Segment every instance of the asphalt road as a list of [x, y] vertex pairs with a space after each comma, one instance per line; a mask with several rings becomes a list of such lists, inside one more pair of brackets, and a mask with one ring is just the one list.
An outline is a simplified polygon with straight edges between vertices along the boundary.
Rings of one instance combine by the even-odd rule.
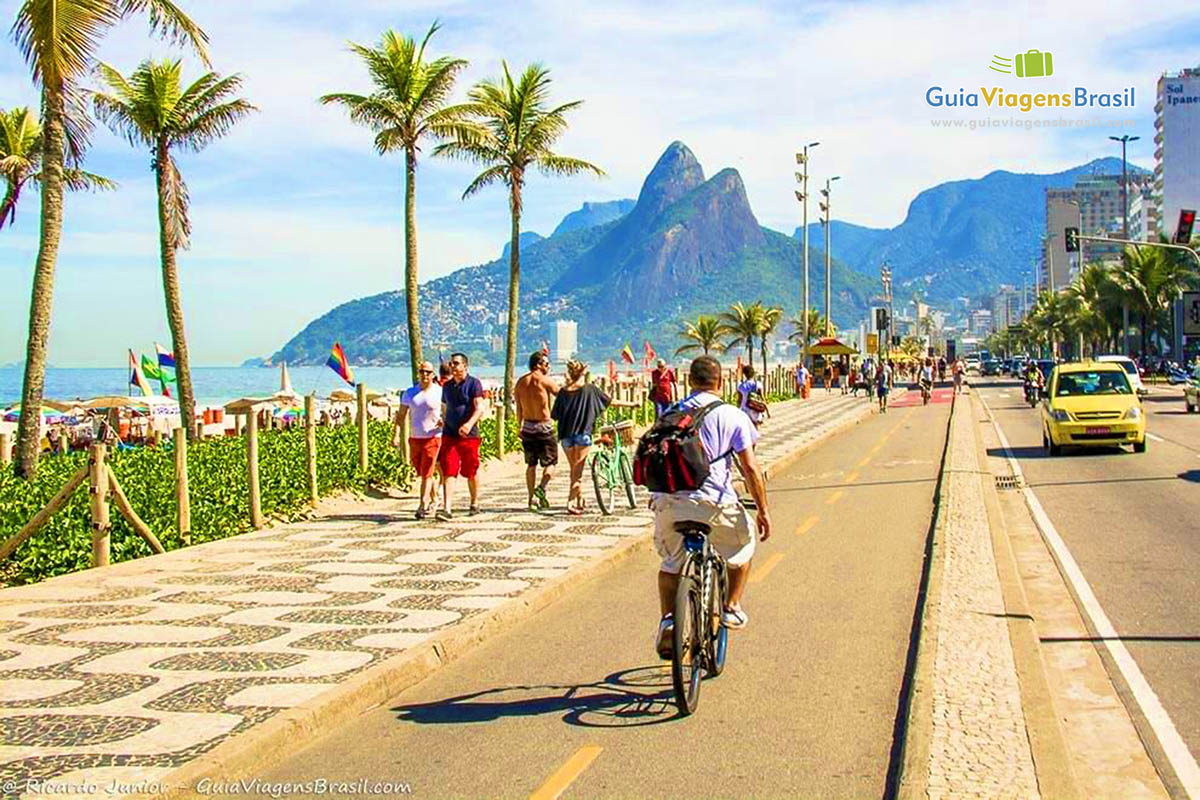
[[658, 604], [654, 587], [657, 560], [650, 552], [636, 556], [506, 633], [498, 635], [385, 705], [291, 755], [263, 779], [277, 781], [384, 779], [410, 782], [416, 797], [530, 797], [628, 797], [884, 797], [897, 716], [949, 404], [940, 402], [880, 414], [831, 439], [772, 480], [770, 491], [776, 533], [759, 549], [745, 603], [750, 626], [732, 635], [728, 665], [722, 677], [704, 683], [696, 715], [680, 719], [672, 702], [669, 671], [652, 651]]
[[[1040, 411], [1023, 404], [1019, 384], [1010, 380], [975, 380], [1005, 434], [1027, 480], [1085, 576], [1099, 601], [1193, 755], [1200, 754], [1200, 600], [1196, 570], [1200, 560], [1200, 540], [1195, 529], [1200, 514], [1200, 415], [1186, 415], [1179, 389], [1158, 388], [1146, 399], [1148, 447], [1144, 455], [1116, 449], [1068, 450], [1056, 459], [1041, 450]], [[1116, 680], [1128, 707], [1145, 732], [1145, 717], [1132, 701], [1122, 681]], [[1150, 748], [1161, 773], [1165, 768], [1161, 754]]]

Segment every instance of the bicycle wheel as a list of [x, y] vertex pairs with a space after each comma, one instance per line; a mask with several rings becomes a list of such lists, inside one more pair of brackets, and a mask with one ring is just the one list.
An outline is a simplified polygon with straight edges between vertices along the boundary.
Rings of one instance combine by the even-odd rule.
[[610, 457], [606, 449], [597, 451], [591, 462], [591, 472], [597, 503], [603, 515], [608, 515], [612, 514], [614, 489], [611, 478]]
[[715, 678], [722, 673], [726, 659], [728, 647], [728, 630], [721, 620], [728, 593], [728, 579], [725, 569], [713, 569], [714, 591], [710, 592], [709, 613], [710, 625], [708, 631], [708, 664], [705, 677]]
[[630, 509], [636, 508], [635, 484], [633, 483], [631, 461], [627, 452], [622, 448], [619, 452], [619, 471], [628, 504]]
[[692, 569], [681, 575], [674, 606], [674, 634], [672, 668], [672, 679], [676, 703], [682, 716], [690, 715], [697, 707], [702, 674], [703, 648], [700, 623], [701, 612], [699, 587]]

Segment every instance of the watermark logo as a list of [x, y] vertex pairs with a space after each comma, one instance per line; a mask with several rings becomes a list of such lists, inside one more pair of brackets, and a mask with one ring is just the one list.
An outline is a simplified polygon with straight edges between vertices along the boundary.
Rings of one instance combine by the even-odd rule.
[[1020, 78], [1048, 77], [1053, 75], [1053, 58], [1051, 53], [1031, 49], [1023, 53], [1019, 53], [1011, 58], [993, 55], [989, 68], [994, 71], [1006, 74], [1014, 74]]

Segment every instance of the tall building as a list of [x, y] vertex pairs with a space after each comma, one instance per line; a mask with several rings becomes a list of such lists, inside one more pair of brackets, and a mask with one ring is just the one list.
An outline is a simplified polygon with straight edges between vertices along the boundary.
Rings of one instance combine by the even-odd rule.
[[1155, 212], [1153, 229], [1155, 233], [1170, 237], [1174, 235], [1181, 209], [1200, 209], [1200, 66], [1160, 77], [1157, 86], [1154, 183]]
[[552, 338], [551, 347], [551, 354], [555, 362], [563, 363], [576, 355], [578, 351], [577, 324], [574, 320], [555, 320], [552, 326], [551, 333]]
[[1129, 238], [1138, 241], [1147, 241], [1156, 240], [1156, 218], [1154, 197], [1136, 193], [1131, 198], [1129, 220]]
[[991, 323], [994, 330], [1004, 330], [1013, 325], [1020, 323], [1024, 314], [1024, 305], [1022, 301], [1022, 291], [1010, 286], [1000, 286], [993, 296], [990, 312]]
[[985, 338], [993, 332], [993, 318], [992, 311], [988, 309], [976, 309], [970, 313], [969, 320], [969, 333], [978, 338]]
[[[1040, 287], [1059, 290], [1068, 285], [1079, 270], [1080, 255], [1066, 252], [1064, 232], [1065, 227], [1078, 227], [1083, 235], [1122, 237], [1124, 224], [1124, 211], [1121, 188], [1122, 175], [1095, 174], [1079, 176], [1072, 187], [1045, 189], [1046, 229]], [[1147, 173], [1130, 173], [1128, 194], [1131, 214], [1130, 234], [1134, 232], [1132, 214], [1137, 198], [1142, 197], [1142, 203], [1150, 202], [1155, 177]], [[1086, 262], [1115, 260], [1120, 258], [1122, 245], [1084, 242], [1082, 248]]]

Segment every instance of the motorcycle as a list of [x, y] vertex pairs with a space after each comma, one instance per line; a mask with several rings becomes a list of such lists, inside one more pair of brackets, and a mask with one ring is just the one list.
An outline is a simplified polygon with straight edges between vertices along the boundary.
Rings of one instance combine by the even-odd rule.
[[1187, 382], [1189, 377], [1188, 372], [1176, 363], [1172, 363], [1167, 366], [1166, 376], [1170, 385], [1179, 385]]
[[1037, 383], [1027, 380], [1024, 385], [1024, 393], [1026, 402], [1032, 407], [1036, 407], [1040, 398], [1041, 390]]

